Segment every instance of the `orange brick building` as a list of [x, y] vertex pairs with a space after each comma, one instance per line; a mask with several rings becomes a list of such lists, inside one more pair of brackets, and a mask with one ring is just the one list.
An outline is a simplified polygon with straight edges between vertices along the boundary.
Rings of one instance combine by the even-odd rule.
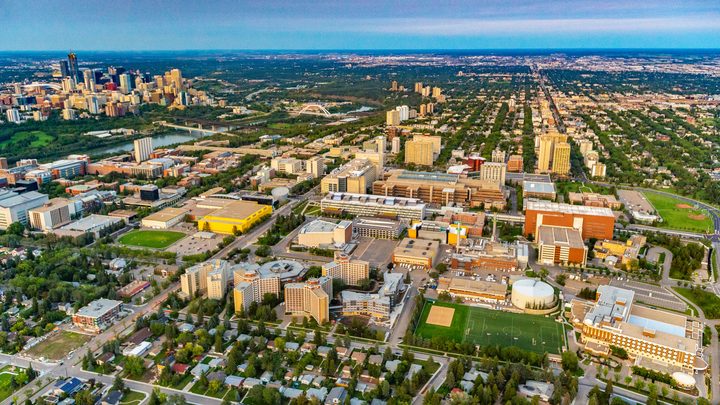
[[537, 236], [539, 226], [544, 225], [579, 229], [583, 239], [612, 239], [615, 220], [613, 213], [609, 208], [571, 205], [538, 200], [528, 199], [526, 207], [524, 231], [525, 236], [533, 235]]

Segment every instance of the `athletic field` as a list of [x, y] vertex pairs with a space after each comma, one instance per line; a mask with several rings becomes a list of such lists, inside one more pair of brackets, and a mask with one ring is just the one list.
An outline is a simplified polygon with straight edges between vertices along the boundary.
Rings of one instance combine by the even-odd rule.
[[184, 233], [170, 231], [148, 230], [135, 230], [123, 235], [119, 238], [119, 242], [123, 244], [128, 245], [162, 249], [167, 247], [186, 236]]
[[[461, 342], [470, 342], [483, 346], [495, 345], [506, 346], [516, 346], [522, 349], [534, 352], [560, 354], [564, 345], [562, 325], [550, 317], [512, 313], [444, 302], [433, 303], [428, 301], [423, 309], [420, 325], [416, 329], [415, 334], [424, 338], [440, 337]], [[451, 307], [455, 309], [450, 326], [443, 326], [427, 323], [428, 316], [433, 306]]]

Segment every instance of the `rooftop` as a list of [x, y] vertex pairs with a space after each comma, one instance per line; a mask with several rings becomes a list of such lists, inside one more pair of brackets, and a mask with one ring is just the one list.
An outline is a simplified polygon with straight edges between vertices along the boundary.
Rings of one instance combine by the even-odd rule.
[[603, 207], [597, 207], [559, 203], [535, 199], [528, 199], [526, 205], [526, 211], [532, 210], [535, 211], [556, 212], [580, 215], [588, 215], [597, 216], [614, 217], [611, 209]]
[[525, 180], [523, 183], [523, 192], [540, 193], [545, 193], [549, 194], [552, 193], [556, 193], [555, 184], [551, 182], [544, 182], [532, 181]]
[[73, 230], [78, 231], [88, 232], [93, 230], [99, 227], [111, 225], [121, 221], [121, 219], [117, 217], [113, 217], [102, 215], [97, 214], [93, 214], [76, 221], [64, 226], [61, 229]]
[[256, 203], [258, 202], [237, 200], [232, 202], [217, 210], [207, 215], [207, 217], [240, 219], [244, 219], [256, 212], [267, 206]]
[[300, 230], [300, 234], [313, 233], [323, 233], [332, 232], [338, 228], [346, 228], [352, 224], [352, 222], [345, 220], [335, 223], [323, 220], [317, 219], [303, 226]]
[[433, 257], [438, 251], [440, 244], [437, 240], [429, 240], [405, 238], [397, 246], [394, 251], [394, 255], [407, 255], [425, 257]]
[[186, 215], [189, 211], [188, 209], [182, 208], [168, 207], [162, 210], [151, 214], [143, 219], [149, 221], [154, 221], [165, 222], [171, 220], [180, 216]]
[[101, 316], [113, 309], [121, 305], [122, 305], [122, 301], [111, 300], [103, 298], [93, 301], [84, 307], [80, 308], [76, 314], [80, 316], [97, 317]]
[[568, 227], [563, 227], [547, 226], [543, 225], [538, 228], [538, 242], [544, 244], [560, 246], [565, 246], [573, 248], [583, 249], [585, 246], [583, 242], [582, 236], [580, 231], [576, 229]]
[[362, 194], [338, 192], [330, 192], [322, 199], [326, 201], [339, 201], [347, 203], [353, 203], [366, 205], [389, 206], [399, 206], [419, 209], [423, 209], [426, 205], [421, 200], [414, 198], [394, 197], [366, 194]]

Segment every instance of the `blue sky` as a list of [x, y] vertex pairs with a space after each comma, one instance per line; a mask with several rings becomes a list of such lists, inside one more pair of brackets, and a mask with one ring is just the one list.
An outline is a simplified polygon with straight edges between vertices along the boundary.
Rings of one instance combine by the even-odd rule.
[[166, 0], [85, 1], [15, 0], [0, 0], [0, 50], [165, 50], [188, 49], [508, 49], [587, 48], [720, 48], [720, 0], [608, 0], [602, 1], [534, 0], [428, 1], [424, 0], [402, 1], [359, 0], [353, 1], [298, 0], [294, 1]]

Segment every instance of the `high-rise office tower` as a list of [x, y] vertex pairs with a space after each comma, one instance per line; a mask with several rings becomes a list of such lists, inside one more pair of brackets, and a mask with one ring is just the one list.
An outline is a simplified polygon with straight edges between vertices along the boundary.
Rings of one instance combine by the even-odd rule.
[[85, 88], [90, 91], [94, 91], [95, 89], [95, 79], [94, 72], [89, 69], [85, 69], [87, 70], [83, 70], [83, 76]]
[[185, 91], [181, 91], [178, 95], [178, 97], [180, 105], [184, 106], [188, 106], [190, 103], [190, 99], [189, 94]]
[[62, 60], [59, 62], [59, 66], [62, 79], [70, 75], [68, 61]]
[[182, 90], [183, 88], [182, 78], [182, 74], [180, 69], [172, 69], [170, 72], [170, 76], [172, 83], [178, 90]]
[[91, 95], [86, 98], [86, 99], [88, 107], [88, 111], [92, 114], [99, 114], [101, 113], [99, 101], [97, 96]]
[[62, 80], [62, 88], [64, 92], [71, 92], [76, 90], [76, 82], [74, 78], [69, 76]]
[[563, 175], [567, 175], [570, 171], [570, 161], [571, 147], [569, 143], [565, 142], [559, 142], [554, 145], [553, 157], [552, 172], [558, 174]]
[[136, 162], [142, 162], [148, 159], [153, 149], [152, 142], [152, 138], [146, 137], [134, 141], [134, 157]]
[[68, 76], [72, 77], [76, 82], [82, 81], [82, 77], [79, 70], [78, 65], [77, 58], [75, 54], [74, 53], [70, 53], [69, 55], [68, 53], [68, 62], [69, 72]]
[[133, 88], [133, 84], [132, 77], [129, 73], [124, 73], [119, 75], [120, 87], [123, 93], [127, 93], [131, 92]]

